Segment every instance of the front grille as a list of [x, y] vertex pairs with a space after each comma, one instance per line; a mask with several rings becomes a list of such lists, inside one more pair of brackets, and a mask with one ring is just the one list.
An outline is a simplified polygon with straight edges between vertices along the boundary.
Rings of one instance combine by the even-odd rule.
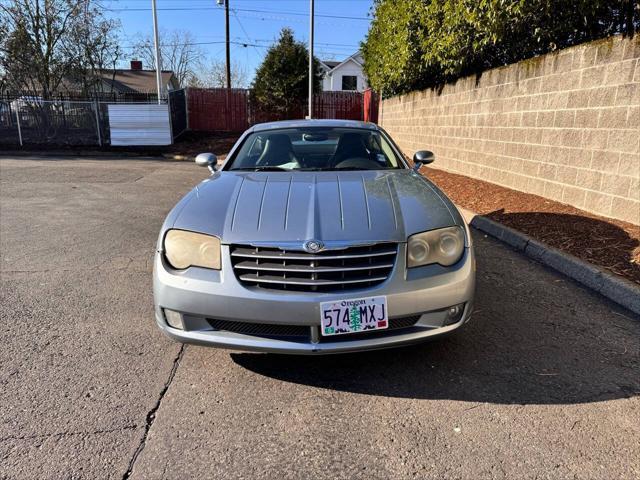
[[231, 259], [236, 276], [241, 283], [263, 288], [295, 291], [312, 292], [344, 291], [366, 288], [382, 283], [387, 279], [393, 268], [397, 253], [397, 244], [383, 243], [369, 246], [352, 247], [340, 250], [330, 250], [313, 254], [304, 252], [271, 248], [244, 246], [231, 246]]
[[415, 315], [397, 318], [393, 318], [389, 319], [389, 324], [387, 330], [393, 330], [411, 327], [415, 325], [422, 315], [418, 314], [419, 315]]
[[[306, 342], [311, 340], [311, 329], [316, 327], [297, 325], [270, 324], [232, 321], [208, 318], [207, 321], [214, 330], [225, 331], [266, 338], [278, 338], [283, 340], [300, 341]], [[370, 338], [375, 338], [387, 335], [389, 331], [400, 331], [408, 329], [414, 326], [419, 319], [421, 315], [415, 315], [411, 316], [394, 318], [389, 319], [388, 329], [324, 337], [322, 335], [319, 339], [321, 343], [332, 342], [337, 342]]]
[[304, 337], [306, 340], [310, 334], [309, 326], [269, 324], [241, 322], [213, 319], [207, 319], [208, 323], [216, 330], [228, 331], [231, 332], [263, 337]]

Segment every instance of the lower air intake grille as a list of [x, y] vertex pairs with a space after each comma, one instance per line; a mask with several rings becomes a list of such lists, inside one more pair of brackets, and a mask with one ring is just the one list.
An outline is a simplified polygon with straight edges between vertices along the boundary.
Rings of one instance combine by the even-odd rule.
[[397, 244], [383, 243], [369, 246], [352, 247], [340, 250], [330, 250], [312, 254], [298, 251], [236, 245], [231, 247], [231, 257], [235, 274], [241, 283], [262, 288], [309, 292], [329, 292], [362, 289], [385, 282], [392, 270], [396, 260]]
[[[292, 340], [299, 341], [310, 341], [311, 329], [316, 327], [297, 325], [268, 324], [232, 321], [216, 319], [207, 319], [207, 321], [213, 329], [223, 331], [268, 338], [281, 337], [287, 337]], [[330, 342], [356, 340], [370, 338], [374, 338], [387, 335], [389, 331], [393, 331], [407, 329], [413, 327], [419, 319], [421, 315], [410, 316], [390, 319], [388, 328], [383, 330], [325, 337], [320, 337], [320, 342]]]
[[249, 335], [264, 337], [309, 337], [310, 331], [309, 326], [289, 325], [282, 325], [255, 323], [239, 322], [214, 319], [207, 319], [213, 329]]

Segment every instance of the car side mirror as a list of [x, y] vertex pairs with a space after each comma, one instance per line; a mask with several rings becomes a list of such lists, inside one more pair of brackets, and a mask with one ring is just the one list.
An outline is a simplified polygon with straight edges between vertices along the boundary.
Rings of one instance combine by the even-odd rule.
[[435, 159], [433, 152], [426, 150], [420, 150], [414, 153], [413, 160], [416, 168], [420, 168], [421, 166], [426, 165], [432, 163]]
[[195, 159], [195, 163], [199, 166], [208, 167], [212, 174], [216, 171], [217, 163], [217, 158], [215, 154], [211, 153], [199, 153]]

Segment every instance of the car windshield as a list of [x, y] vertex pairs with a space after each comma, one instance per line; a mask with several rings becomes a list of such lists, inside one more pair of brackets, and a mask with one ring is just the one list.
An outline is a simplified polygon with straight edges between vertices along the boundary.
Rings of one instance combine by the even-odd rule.
[[401, 163], [397, 155], [385, 137], [375, 130], [358, 128], [349, 128], [313, 127], [311, 128], [289, 128], [255, 132], [248, 135], [226, 169], [231, 170], [260, 171], [289, 171], [293, 170], [312, 171], [343, 170], [380, 170], [401, 168]]

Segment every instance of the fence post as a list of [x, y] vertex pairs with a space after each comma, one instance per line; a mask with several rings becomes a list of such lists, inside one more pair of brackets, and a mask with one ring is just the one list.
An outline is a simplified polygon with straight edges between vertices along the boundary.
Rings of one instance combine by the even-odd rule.
[[171, 110], [171, 92], [167, 92], [167, 109], [169, 113], [169, 133], [171, 136], [171, 142], [173, 145], [173, 113]]
[[63, 100], [61, 100], [62, 119], [63, 123], [63, 126], [66, 130], [67, 126], [66, 116], [65, 105], [64, 107], [65, 101]]
[[190, 126], [189, 121], [189, 106], [188, 101], [189, 87], [184, 88], [185, 96], [185, 100], [184, 98], [185, 104], [185, 114], [186, 118], [185, 125], [185, 130], [189, 130]]
[[95, 112], [96, 118], [96, 125], [97, 129], [98, 141], [100, 148], [102, 145], [102, 141], [101, 128], [99, 116], [99, 104], [97, 99], [95, 99], [93, 104]]
[[[18, 133], [20, 146], [22, 147], [23, 145], [23, 141], [21, 129], [19, 114], [19, 106], [16, 109], [16, 114]], [[16, 105], [19, 105], [19, 104], [20, 103], [16, 102]]]

